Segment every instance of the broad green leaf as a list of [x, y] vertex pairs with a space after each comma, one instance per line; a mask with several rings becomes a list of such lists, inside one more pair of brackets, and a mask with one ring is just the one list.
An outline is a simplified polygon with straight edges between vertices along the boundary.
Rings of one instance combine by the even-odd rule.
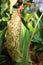
[[[27, 48], [29, 43], [30, 37], [30, 33], [26, 28], [26, 32], [24, 38], [23, 44], [22, 55], [24, 58], [26, 58], [27, 52]], [[26, 61], [23, 63], [20, 64], [23, 65], [28, 65], [28, 57], [27, 60], [25, 59]]]
[[22, 53], [23, 57], [26, 57], [27, 51], [26, 53], [29, 42], [31, 33], [30, 33], [27, 29], [26, 32], [23, 43], [23, 48]]
[[22, 23], [21, 33], [20, 38], [20, 43], [23, 44], [24, 39], [26, 31], [26, 28], [24, 24]]

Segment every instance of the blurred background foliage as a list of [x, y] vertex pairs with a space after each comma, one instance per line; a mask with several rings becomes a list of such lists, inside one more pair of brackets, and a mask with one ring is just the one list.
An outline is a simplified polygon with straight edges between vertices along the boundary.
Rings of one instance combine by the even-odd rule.
[[[31, 65], [31, 64], [29, 64], [30, 61], [32, 63], [32, 60], [33, 62], [35, 61], [36, 62], [38, 63], [38, 62], [42, 62], [43, 60], [42, 61], [39, 61], [40, 58], [37, 57], [37, 53], [39, 53], [39, 55], [41, 55], [42, 60], [43, 59], [43, 15], [35, 31], [35, 33], [31, 41], [31, 43], [29, 43], [33, 32], [33, 33], [35, 26], [37, 24], [37, 22], [42, 13], [42, 12], [39, 11], [39, 9], [37, 10], [37, 12], [35, 12], [34, 8], [32, 9], [29, 6], [24, 6], [23, 10], [21, 11], [22, 17], [23, 17], [22, 22], [24, 22], [22, 23], [22, 31], [21, 32], [20, 42], [22, 46], [22, 56], [25, 57], [27, 56], [27, 60], [24, 63], [21, 63], [19, 64], [20, 63], [12, 62], [12, 60], [11, 60], [7, 51], [6, 48], [4, 49], [4, 45], [6, 40], [5, 40], [5, 32], [6, 32], [7, 23], [11, 19], [12, 14], [14, 13], [14, 11], [16, 11], [17, 9], [20, 6], [21, 3], [21, 0], [18, 0], [15, 5], [11, 5], [12, 4], [11, 2], [12, 2], [12, 0], [0, 0], [1, 3], [0, 3], [1, 6], [0, 6], [0, 9], [1, 11], [0, 11], [0, 65]], [[32, 0], [23, 0], [23, 2], [27, 2], [28, 1], [28, 2], [32, 2]], [[30, 45], [30, 47], [28, 48], [28, 45]], [[28, 53], [28, 56], [27, 56], [27, 53]], [[33, 52], [33, 54], [31, 52]], [[43, 65], [43, 64], [40, 64]], [[28, 48], [28, 49], [27, 48]], [[37, 59], [36, 59], [37, 58]], [[36, 61], [37, 60], [37, 61]]]

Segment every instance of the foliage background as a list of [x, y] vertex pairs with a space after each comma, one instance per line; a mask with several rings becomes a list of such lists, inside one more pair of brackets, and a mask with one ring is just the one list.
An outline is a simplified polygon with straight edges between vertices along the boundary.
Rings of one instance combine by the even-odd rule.
[[[28, 11], [26, 6], [23, 9], [21, 13], [23, 17], [23, 20], [22, 20], [23, 24], [22, 24], [21, 38], [20, 38], [20, 41], [22, 46], [22, 55], [23, 57], [26, 57], [26, 54], [27, 54], [26, 50], [27, 51], [27, 48], [28, 48], [28, 57], [27, 57], [27, 60], [24, 63], [21, 63], [20, 64], [15, 62], [12, 62], [12, 61], [7, 51], [7, 49], [5, 48], [5, 32], [6, 32], [6, 26], [7, 26], [7, 23], [9, 19], [11, 18], [11, 15], [13, 14], [13, 12], [17, 10], [18, 6], [20, 5], [20, 1], [19, 1], [15, 4], [15, 6], [13, 6], [13, 9], [10, 0], [0, 0], [1, 3], [0, 4], [1, 4], [0, 9], [2, 10], [0, 11], [0, 65], [28, 65], [29, 64], [30, 65], [28, 62], [31, 62], [32, 63], [32, 61], [36, 63], [37, 62], [38, 63], [41, 62], [41, 64], [43, 65], [42, 63], [43, 63], [42, 61], [43, 61], [43, 17], [41, 19], [35, 31], [35, 33], [33, 37], [32, 40], [31, 40], [31, 36], [32, 36], [34, 30], [34, 28], [37, 23], [38, 20], [42, 13], [38, 10], [37, 12], [34, 13], [33, 9], [30, 14], [29, 10]], [[41, 59], [42, 59], [42, 61], [40, 60], [40, 58], [37, 57], [37, 53], [39, 53], [39, 56], [41, 55]], [[29, 50], [29, 48], [28, 48], [28, 43], [30, 45], [30, 50]], [[34, 54], [31, 54], [30, 51], [32, 51]], [[28, 19], [32, 16], [31, 20]], [[34, 16], [32, 16], [32, 12], [34, 14]], [[28, 0], [25, 0], [26, 3]], [[31, 44], [29, 43], [30, 41], [31, 40]], [[36, 61], [36, 58], [39, 59]], [[33, 22], [32, 22], [32, 19], [33, 19]], [[30, 1], [31, 2], [31, 0]], [[37, 16], [36, 16], [37, 15]], [[35, 16], [35, 17], [34, 16]]]

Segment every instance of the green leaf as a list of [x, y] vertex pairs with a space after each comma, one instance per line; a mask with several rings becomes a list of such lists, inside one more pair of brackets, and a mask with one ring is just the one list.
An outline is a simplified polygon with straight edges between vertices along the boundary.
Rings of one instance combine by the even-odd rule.
[[3, 30], [7, 24], [7, 22], [6, 21], [2, 21], [1, 23], [0, 21], [0, 30]]
[[32, 25], [32, 22], [29, 22], [28, 25], [29, 30], [32, 32], [34, 29]]
[[33, 44], [34, 46], [32, 50], [33, 51], [35, 52], [43, 50], [43, 43], [42, 45], [39, 41], [39, 43], [35, 42]]
[[33, 41], [36, 42], [40, 42], [41, 41], [40, 32], [37, 32], [34, 36]]
[[22, 53], [23, 57], [26, 57], [27, 51], [26, 53], [29, 42], [30, 38], [30, 33], [27, 29], [26, 32], [23, 43], [23, 49]]
[[0, 53], [1, 55], [2, 47], [2, 31], [0, 31]]
[[1, 2], [1, 14], [5, 11], [5, 0], [4, 1], [2, 0], [1, 0], [2, 4]]
[[[22, 55], [24, 58], [26, 58], [27, 52], [27, 48], [29, 43], [30, 37], [30, 33], [26, 28], [26, 32], [24, 37], [23, 44]], [[23, 63], [20, 64], [23, 65], [28, 65], [28, 57], [27, 60], [25, 59], [26, 61]]]
[[5, 30], [7, 29], [3, 29], [3, 31], [0, 31], [0, 54], [1, 54], [3, 42], [5, 37]]
[[29, 21], [27, 20], [33, 15], [31, 14], [27, 14], [27, 12], [24, 18], [25, 22]]
[[2, 21], [8, 21], [8, 20], [5, 16], [4, 18], [3, 16]]
[[26, 28], [24, 24], [22, 23], [21, 33], [20, 38], [20, 43], [23, 44], [24, 38], [26, 32]]
[[0, 59], [1, 57], [0, 61], [2, 61], [6, 59], [6, 56], [4, 55], [0, 55]]
[[0, 65], [4, 64], [6, 61], [7, 60], [4, 60], [0, 62]]

